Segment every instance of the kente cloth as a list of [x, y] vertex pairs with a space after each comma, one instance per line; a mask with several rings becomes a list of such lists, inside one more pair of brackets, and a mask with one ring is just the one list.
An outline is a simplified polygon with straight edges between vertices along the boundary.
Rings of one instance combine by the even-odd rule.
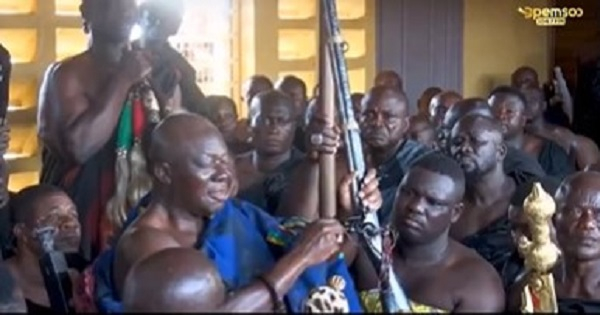
[[401, 181], [408, 170], [413, 163], [433, 150], [426, 146], [418, 142], [406, 138], [393, 156], [377, 168], [377, 173], [379, 177], [379, 187], [382, 194], [382, 206], [378, 213], [380, 222], [383, 226], [388, 223], [392, 212], [396, 191]]
[[290, 181], [290, 179], [296, 166], [301, 163], [304, 158], [304, 154], [295, 148], [293, 148], [289, 159], [281, 164], [276, 169], [269, 173], [263, 181], [254, 184], [238, 193], [238, 198], [251, 203], [271, 214], [275, 213], [279, 205], [282, 196]]
[[547, 175], [562, 180], [567, 176], [575, 172], [576, 170], [575, 164], [564, 149], [559, 145], [553, 141], [548, 139], [543, 139], [543, 144], [537, 159]]
[[596, 300], [589, 300], [569, 298], [558, 298], [557, 301], [558, 303], [559, 313], [600, 313], [600, 301]]
[[[276, 261], [286, 253], [295, 245], [299, 231], [306, 223], [296, 218], [285, 221], [277, 219], [249, 203], [232, 199], [226, 202], [224, 206], [207, 224], [205, 230], [199, 238], [196, 248], [203, 252], [212, 261], [219, 272], [228, 292], [233, 292], [250, 284], [260, 275], [272, 269]], [[351, 312], [362, 312], [359, 298], [343, 257], [339, 257], [334, 262], [322, 264], [306, 269], [285, 296], [284, 301], [289, 311], [295, 313], [303, 312], [305, 300], [312, 289], [326, 285], [328, 280], [335, 275], [341, 276], [346, 282], [344, 293], [349, 303]], [[122, 313], [123, 309], [115, 290], [112, 278], [112, 264], [115, 255], [112, 248], [100, 255], [93, 268], [95, 287], [94, 295], [98, 310], [103, 313]], [[137, 212], [136, 208], [128, 221], [132, 222]]]
[[[364, 309], [368, 313], [383, 313], [383, 309], [381, 301], [381, 297], [378, 290], [371, 290], [369, 291], [363, 291], [359, 293], [360, 299]], [[450, 311], [443, 310], [435, 307], [423, 304], [410, 300], [409, 301], [410, 313], [427, 313], [431, 314], [446, 313], [450, 313]]]
[[[508, 215], [504, 215], [479, 231], [460, 240], [462, 244], [476, 251], [496, 269], [499, 274], [502, 273], [505, 266], [508, 262], [516, 248], [511, 235], [511, 227]], [[506, 288], [508, 283], [503, 283]], [[502, 279], [506, 281], [511, 279]]]
[[114, 136], [104, 147], [82, 164], [75, 164], [67, 162], [45, 147], [42, 152], [42, 166], [40, 183], [54, 185], [64, 190], [73, 201], [77, 209], [81, 226], [81, 243], [80, 247], [82, 256], [91, 262], [104, 249], [113, 229], [105, 213], [106, 205], [113, 193], [115, 185], [114, 174], [114, 165], [116, 157]]

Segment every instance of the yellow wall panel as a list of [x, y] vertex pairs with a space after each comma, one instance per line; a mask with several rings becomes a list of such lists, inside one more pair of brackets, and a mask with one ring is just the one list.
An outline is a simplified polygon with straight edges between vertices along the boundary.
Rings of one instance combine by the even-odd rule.
[[38, 86], [37, 85], [37, 81], [32, 79], [28, 80], [14, 80], [14, 78], [11, 82], [9, 94], [11, 99], [9, 100], [10, 106], [21, 107], [32, 107], [37, 105], [35, 104]]
[[[56, 15], [67, 16], [76, 16], [80, 14], [79, 7], [81, 3], [81, 0], [55, 0], [55, 11]], [[52, 1], [50, 0], [43, 0], [46, 1]]]
[[36, 0], [0, 0], [0, 14], [29, 14], [34, 12], [36, 8]]
[[547, 77], [547, 69], [550, 57], [548, 48], [550, 28], [536, 26], [532, 20], [526, 20], [516, 9], [521, 6], [544, 7], [550, 5], [548, 0], [507, 0], [499, 1], [477, 0], [469, 0], [464, 2], [464, 15], [463, 92], [466, 97], [481, 96], [487, 96], [491, 89], [498, 85], [510, 83], [510, 75], [518, 66], [529, 65], [535, 68], [543, 80]]
[[278, 0], [277, 4], [278, 6], [278, 15], [280, 19], [285, 20], [299, 20], [311, 18], [316, 15], [317, 1], [308, 0]]
[[0, 29], [0, 42], [11, 52], [12, 63], [27, 63], [31, 62], [35, 59], [37, 50], [37, 33], [36, 29]]
[[[340, 20], [352, 20], [364, 18], [366, 15], [366, 5], [365, 0], [337, 0], [338, 16]], [[370, 0], [368, 1], [374, 1]]]
[[86, 49], [88, 45], [88, 38], [81, 28], [56, 28], [56, 60], [61, 60], [74, 55], [80, 53]]
[[10, 191], [16, 192], [28, 186], [38, 184], [39, 180], [39, 172], [23, 172], [21, 173], [12, 173], [9, 178], [9, 182], [8, 187]]
[[357, 58], [365, 56], [366, 52], [366, 33], [364, 29], [342, 29], [342, 35], [344, 39], [348, 45], [348, 49], [345, 54], [346, 58]]
[[27, 146], [25, 143], [28, 139], [30, 139], [32, 134], [35, 135], [37, 130], [31, 126], [25, 126], [19, 125], [17, 126], [11, 126], [11, 140], [9, 144], [9, 148], [8, 151], [12, 152], [21, 153], [25, 153], [24, 150]]
[[278, 52], [279, 60], [285, 61], [288, 60], [305, 60], [314, 57], [317, 49], [316, 44], [317, 38], [317, 34], [315, 30], [305, 29], [280, 29], [278, 32]]
[[361, 68], [357, 69], [352, 69], [348, 71], [348, 76], [350, 87], [350, 89], [352, 93], [359, 92], [364, 92], [366, 89], [366, 69], [364, 68]]

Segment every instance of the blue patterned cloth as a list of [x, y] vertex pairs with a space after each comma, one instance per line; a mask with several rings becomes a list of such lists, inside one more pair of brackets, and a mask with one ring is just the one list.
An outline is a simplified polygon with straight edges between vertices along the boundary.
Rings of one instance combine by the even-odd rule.
[[[299, 221], [284, 222], [271, 216], [249, 203], [236, 200], [228, 200], [221, 211], [210, 220], [202, 236], [202, 240], [196, 247], [204, 253], [215, 265], [228, 291], [235, 291], [248, 285], [258, 276], [272, 269], [276, 261], [293, 247], [297, 239], [298, 231], [304, 227]], [[337, 275], [343, 277], [346, 282], [344, 292], [349, 302], [351, 312], [362, 312], [360, 301], [344, 260], [341, 257], [332, 263], [324, 263], [307, 269], [296, 282], [284, 298], [288, 311], [295, 313], [302, 312], [305, 300], [313, 288], [326, 285], [330, 277]], [[98, 308], [102, 313], [122, 313], [123, 309], [112, 282], [112, 265], [114, 258], [113, 248], [100, 255], [94, 266], [94, 274], [96, 281], [95, 297]], [[132, 212], [128, 221], [129, 225], [137, 215], [139, 207], [148, 202], [150, 198], [146, 198]]]

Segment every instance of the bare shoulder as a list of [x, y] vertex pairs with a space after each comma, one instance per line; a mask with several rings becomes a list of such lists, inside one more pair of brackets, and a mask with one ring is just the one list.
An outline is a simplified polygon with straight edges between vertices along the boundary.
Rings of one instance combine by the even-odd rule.
[[483, 312], [490, 311], [494, 312], [503, 311], [505, 304], [505, 294], [501, 278], [493, 266], [489, 263], [476, 252], [453, 240], [456, 252], [456, 258], [452, 266], [453, 271], [456, 276], [460, 278], [460, 287], [455, 289], [460, 301], [459, 308], [454, 311], [473, 312]]
[[152, 209], [148, 209], [127, 228], [120, 237], [116, 247], [117, 252], [117, 256], [124, 255], [129, 260], [133, 259], [135, 260], [143, 258], [153, 253], [166, 248], [176, 247], [180, 247], [180, 245], [164, 225], [161, 220], [160, 215], [152, 211]]
[[597, 152], [599, 151], [597, 144], [594, 141], [587, 137], [580, 135], [575, 135], [575, 143], [577, 147], [580, 147]]
[[180, 246], [174, 237], [164, 229], [159, 226], [152, 224], [152, 220], [138, 220], [124, 231], [119, 240], [117, 246], [118, 249], [128, 252], [137, 251], [135, 252], [147, 251], [154, 252], [161, 249]]
[[475, 251], [467, 247], [456, 241], [452, 240], [452, 244], [455, 248], [456, 258], [453, 263], [452, 268], [460, 272], [463, 270], [468, 270], [471, 275], [477, 275], [475, 276], [490, 274], [497, 276], [497, 273], [493, 266], [489, 263]]
[[119, 239], [115, 248], [115, 255], [113, 267], [113, 277], [118, 292], [122, 292], [125, 280], [130, 268], [138, 262], [150, 256], [155, 253], [168, 248], [181, 247], [179, 243], [164, 229], [141, 222], [138, 220], [124, 231]]
[[72, 56], [57, 62], [51, 65], [48, 69], [48, 73], [52, 74], [54, 78], [61, 78], [74, 76], [79, 77], [85, 74], [91, 65], [91, 58], [89, 58], [89, 54], [86, 52], [84, 52], [79, 54]]
[[563, 139], [568, 139], [573, 140], [576, 138], [576, 134], [574, 133], [570, 130], [566, 128], [560, 126], [552, 125], [551, 128], [552, 133], [562, 138]]

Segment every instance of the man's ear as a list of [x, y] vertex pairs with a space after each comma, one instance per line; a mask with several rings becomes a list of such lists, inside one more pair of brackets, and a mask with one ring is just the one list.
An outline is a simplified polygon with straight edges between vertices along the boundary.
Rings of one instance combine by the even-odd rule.
[[499, 162], [500, 161], [502, 161], [505, 159], [507, 152], [508, 149], [506, 144], [503, 141], [498, 147], [497, 153]]
[[17, 223], [13, 226], [12, 231], [12, 233], [14, 237], [15, 240], [17, 240], [17, 244], [19, 242], [27, 241], [28, 238], [26, 236], [27, 230], [24, 224], [22, 223]]
[[172, 182], [171, 174], [172, 174], [171, 170], [171, 166], [167, 163], [163, 162], [159, 163], [154, 164], [153, 169], [153, 174], [156, 179], [158, 179], [159, 182], [163, 184], [171, 184]]
[[461, 202], [457, 204], [452, 208], [451, 218], [451, 222], [452, 224], [456, 223], [459, 219], [464, 209], [464, 203]]

